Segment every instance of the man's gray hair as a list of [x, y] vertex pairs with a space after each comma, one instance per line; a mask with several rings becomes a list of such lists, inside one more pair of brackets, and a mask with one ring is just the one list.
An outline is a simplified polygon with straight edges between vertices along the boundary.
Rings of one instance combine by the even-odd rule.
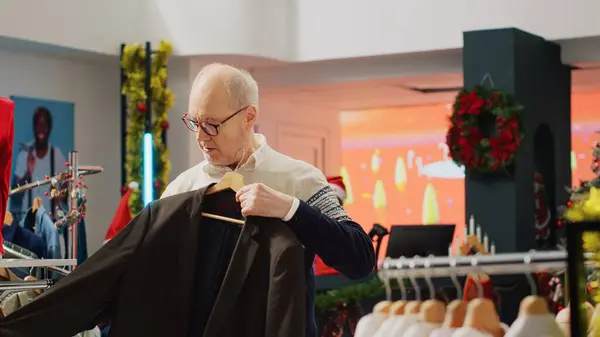
[[203, 79], [207, 76], [211, 76], [218, 73], [224, 74], [223, 78], [224, 80], [223, 84], [230, 100], [230, 105], [235, 109], [239, 109], [251, 105], [258, 107], [259, 99], [259, 91], [257, 83], [249, 72], [229, 65], [218, 63], [213, 63], [203, 67], [196, 77], [193, 83], [192, 88], [202, 79]]

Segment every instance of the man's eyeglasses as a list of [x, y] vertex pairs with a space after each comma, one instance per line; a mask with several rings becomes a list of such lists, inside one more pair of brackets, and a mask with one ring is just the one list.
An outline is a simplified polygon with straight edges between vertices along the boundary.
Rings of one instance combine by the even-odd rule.
[[215, 124], [206, 122], [199, 122], [189, 117], [189, 113], [186, 113], [182, 116], [182, 120], [189, 130], [197, 133], [200, 129], [208, 135], [213, 137], [219, 135], [219, 127], [220, 127], [229, 120], [231, 119], [241, 112], [248, 108], [250, 106], [246, 106], [236, 111], [232, 114], [219, 123]]

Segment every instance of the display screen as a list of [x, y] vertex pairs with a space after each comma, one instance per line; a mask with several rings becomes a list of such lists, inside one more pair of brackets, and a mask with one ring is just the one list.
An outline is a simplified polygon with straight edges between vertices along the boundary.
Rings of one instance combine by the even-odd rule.
[[[449, 104], [400, 107], [340, 112], [342, 161], [341, 173], [346, 184], [348, 197], [345, 207], [350, 216], [368, 231], [375, 222], [388, 227], [394, 224], [425, 224], [448, 223], [456, 224], [455, 238], [461, 238], [465, 229], [464, 170], [456, 165], [448, 157], [445, 139], [450, 111]], [[572, 94], [572, 150], [571, 161], [573, 182], [594, 177], [590, 168], [591, 160], [591, 147], [600, 136], [594, 133], [600, 130], [600, 92]], [[385, 246], [380, 251], [385, 253]]]

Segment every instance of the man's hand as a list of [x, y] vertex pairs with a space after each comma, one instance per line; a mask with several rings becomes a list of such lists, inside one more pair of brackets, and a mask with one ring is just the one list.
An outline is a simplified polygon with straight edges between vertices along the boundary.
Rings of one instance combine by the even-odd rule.
[[276, 218], [280, 219], [285, 217], [291, 208], [293, 201], [293, 197], [283, 193], [276, 191], [269, 187], [260, 183], [250, 184], [243, 187], [236, 193], [236, 200], [240, 203], [242, 215], [245, 217], [250, 216], [256, 216]]

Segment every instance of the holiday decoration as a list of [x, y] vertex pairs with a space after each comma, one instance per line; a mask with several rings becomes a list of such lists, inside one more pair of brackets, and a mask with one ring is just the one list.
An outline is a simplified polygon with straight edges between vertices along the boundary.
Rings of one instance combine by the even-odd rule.
[[[591, 170], [596, 176], [592, 181], [580, 181], [579, 186], [577, 187], [565, 189], [571, 195], [565, 206], [558, 209], [562, 212], [562, 217], [558, 221], [557, 227], [562, 227], [565, 221], [583, 221], [583, 219], [590, 216], [583, 213], [584, 212], [583, 205], [586, 203], [590, 196], [590, 192], [592, 188], [600, 189], [600, 142], [595, 142], [592, 151], [593, 158], [591, 166]], [[588, 203], [587, 212], [592, 211], [593, 212], [591, 204]]]
[[[165, 41], [161, 41], [158, 50], [150, 56], [146, 55], [146, 49], [140, 44], [131, 44], [124, 47], [121, 65], [125, 73], [125, 81], [122, 88], [122, 94], [127, 97], [128, 114], [127, 121], [125, 170], [126, 174], [126, 181], [143, 181], [142, 158], [142, 141], [145, 130], [146, 113], [148, 109], [146, 102], [148, 94], [145, 89], [146, 77], [146, 65], [147, 57], [152, 57], [150, 87], [153, 121], [151, 128], [153, 134], [155, 185], [157, 196], [162, 193], [168, 182], [168, 177], [171, 165], [168, 156], [167, 148], [163, 134], [168, 127], [167, 111], [174, 103], [174, 96], [171, 90], [167, 88], [167, 58], [172, 54], [172, 46]], [[134, 189], [129, 199], [129, 206], [132, 214], [137, 214], [142, 208], [140, 189]]]
[[450, 119], [451, 124], [447, 132], [446, 143], [449, 149], [449, 153], [455, 163], [459, 165], [464, 165], [467, 169], [486, 173], [509, 169], [513, 164], [524, 136], [522, 117], [523, 107], [517, 103], [513, 96], [498, 90], [479, 85], [470, 90], [463, 90], [457, 96], [453, 105], [453, 110]]
[[[56, 217], [55, 226], [59, 231], [64, 227], [70, 227], [79, 223], [85, 218], [85, 214], [87, 202], [87, 186], [83, 181], [83, 176], [79, 176], [75, 185], [69, 190], [69, 186], [73, 183], [72, 174], [69, 170], [59, 174], [51, 179], [51, 187], [50, 192], [45, 193], [49, 198], [55, 200], [55, 208], [53, 211]], [[70, 198], [76, 200], [73, 207], [69, 208], [69, 202], [64, 202]], [[70, 166], [66, 162], [65, 166]]]

